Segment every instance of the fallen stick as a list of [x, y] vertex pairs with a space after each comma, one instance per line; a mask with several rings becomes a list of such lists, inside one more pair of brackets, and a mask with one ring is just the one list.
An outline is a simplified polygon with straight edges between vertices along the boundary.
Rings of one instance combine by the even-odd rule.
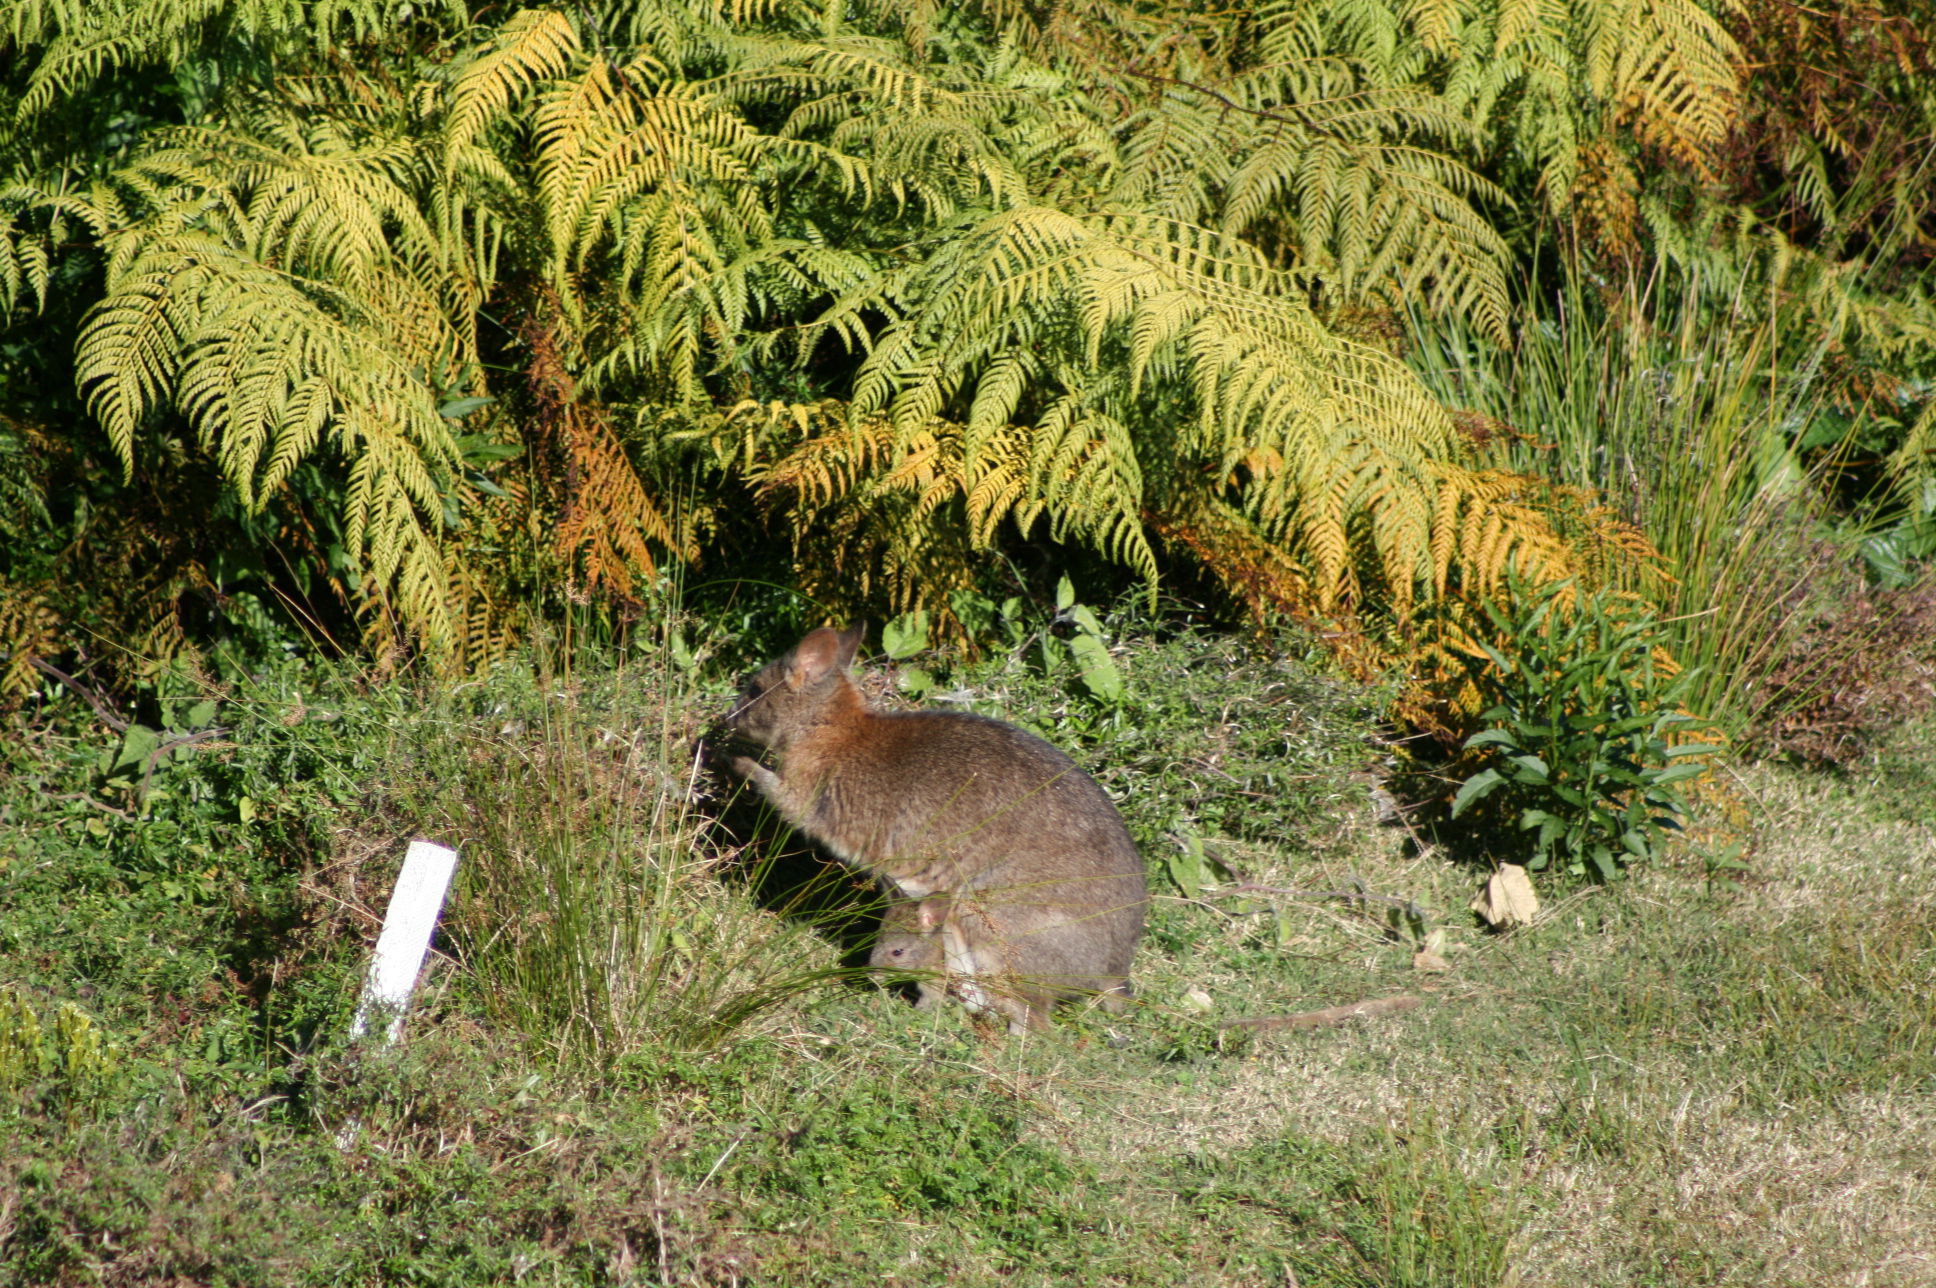
[[1240, 1018], [1222, 1022], [1218, 1028], [1255, 1031], [1300, 1029], [1327, 1026], [1353, 1019], [1404, 1012], [1418, 1007], [1423, 999], [1414, 995], [1400, 995], [1294, 1014]]

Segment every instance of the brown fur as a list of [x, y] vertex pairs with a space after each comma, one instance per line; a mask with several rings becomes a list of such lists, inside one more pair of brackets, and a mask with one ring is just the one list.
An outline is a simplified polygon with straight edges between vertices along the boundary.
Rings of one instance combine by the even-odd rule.
[[1067, 756], [1040, 739], [1007, 723], [955, 712], [882, 713], [870, 710], [848, 674], [861, 634], [822, 628], [751, 678], [727, 721], [736, 732], [775, 751], [778, 771], [741, 756], [733, 766], [791, 822], [846, 862], [872, 873], [906, 900], [942, 902], [913, 916], [931, 921], [951, 990], [973, 1009], [996, 1009], [1017, 1029], [1043, 1024], [1052, 1001], [1091, 993], [1120, 1008], [1148, 900], [1142, 863], [1113, 803]]

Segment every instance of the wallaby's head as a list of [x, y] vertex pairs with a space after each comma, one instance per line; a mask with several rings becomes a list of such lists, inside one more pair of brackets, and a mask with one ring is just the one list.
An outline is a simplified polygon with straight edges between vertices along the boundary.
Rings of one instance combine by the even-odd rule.
[[725, 723], [738, 735], [779, 751], [856, 700], [848, 674], [865, 630], [858, 624], [842, 632], [823, 627], [808, 634], [793, 650], [770, 663], [747, 679]]
[[947, 903], [946, 899], [933, 898], [925, 900], [898, 902], [890, 905], [884, 913], [869, 963], [876, 968], [907, 970], [941, 970], [943, 962], [943, 945], [939, 934]]

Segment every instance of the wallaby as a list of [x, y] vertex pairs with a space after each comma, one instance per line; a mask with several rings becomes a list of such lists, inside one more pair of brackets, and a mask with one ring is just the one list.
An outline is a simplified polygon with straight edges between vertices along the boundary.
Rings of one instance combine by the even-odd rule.
[[1007, 1017], [1012, 1032], [1043, 1025], [1055, 1000], [1095, 994], [1108, 1009], [1121, 1009], [1148, 899], [1143, 865], [1117, 811], [1098, 785], [1065, 755], [1036, 736], [1000, 721], [958, 712], [880, 712], [871, 710], [848, 673], [863, 633], [818, 629], [749, 679], [726, 722], [735, 732], [774, 751], [777, 771], [741, 755], [731, 765], [791, 823], [845, 862], [874, 874], [895, 894], [922, 906], [896, 916], [937, 940], [948, 988], [972, 1010], [993, 1010]]
[[[1052, 933], [997, 939], [997, 928], [1008, 923], [1002, 915], [987, 917], [973, 911], [950, 917], [956, 902], [942, 895], [892, 903], [885, 909], [868, 965], [885, 973], [911, 975], [918, 1009], [932, 1009], [953, 988], [972, 1010], [992, 1009], [1011, 1017], [1011, 1028], [1040, 1021], [1067, 992], [1053, 982], [1081, 978], [1086, 968], [1081, 956], [1088, 947], [1081, 939]], [[968, 960], [949, 956], [948, 935], [958, 935]], [[1120, 1010], [1123, 993], [1098, 994], [1106, 1008]]]
[[947, 901], [938, 897], [927, 900], [899, 900], [885, 908], [868, 963], [871, 968], [886, 973], [913, 973], [917, 993], [916, 1008], [933, 1009], [945, 994], [945, 957], [940, 931]]

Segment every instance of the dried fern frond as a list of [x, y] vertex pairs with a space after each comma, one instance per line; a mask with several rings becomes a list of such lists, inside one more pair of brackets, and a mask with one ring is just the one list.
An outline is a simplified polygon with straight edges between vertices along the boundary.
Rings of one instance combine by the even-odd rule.
[[46, 600], [42, 588], [18, 584], [0, 573], [0, 712], [19, 704], [39, 680], [33, 661], [56, 651], [60, 634], [58, 617]]
[[533, 355], [527, 375], [558, 488], [556, 527], [550, 544], [553, 554], [589, 587], [627, 600], [634, 599], [636, 580], [653, 577], [658, 569], [652, 546], [690, 561], [698, 556], [689, 536], [682, 542], [658, 501], [651, 496], [632, 459], [614, 431], [604, 408], [578, 399], [555, 333], [535, 323], [526, 327], [525, 340]]

